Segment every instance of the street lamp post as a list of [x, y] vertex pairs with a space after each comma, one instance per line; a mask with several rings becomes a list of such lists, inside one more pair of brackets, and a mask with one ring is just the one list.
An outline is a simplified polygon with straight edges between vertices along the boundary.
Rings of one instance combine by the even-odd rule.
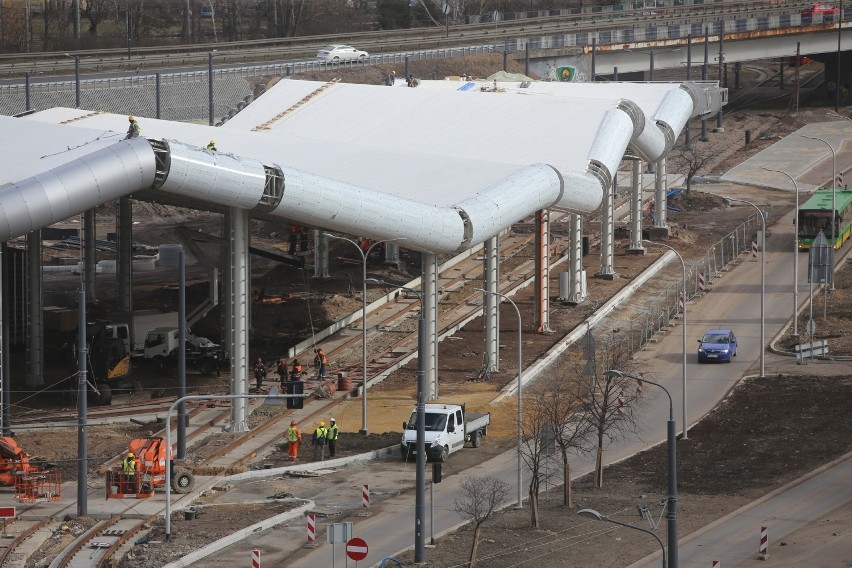
[[766, 227], [765, 218], [762, 211], [752, 202], [738, 198], [726, 197], [729, 201], [744, 203], [754, 208], [757, 212], [762, 224], [761, 243], [760, 242], [761, 256], [761, 285], [760, 308], [761, 319], [760, 328], [760, 376], [762, 379], [765, 375], [765, 257]]
[[[835, 229], [836, 221], [836, 191], [837, 179], [836, 152], [829, 142], [822, 138], [804, 135], [800, 135], [801, 137], [822, 142], [830, 149], [832, 156], [832, 178], [831, 182], [832, 200], [831, 229], [831, 249], [834, 250], [836, 239]], [[833, 265], [829, 275], [831, 283], [831, 290], [835, 290], [833, 274]], [[832, 253], [832, 263], [833, 261], [833, 251]]]
[[382, 285], [395, 287], [416, 294], [420, 303], [420, 315], [418, 321], [418, 369], [417, 373], [416, 442], [416, 493], [415, 516], [415, 536], [414, 559], [415, 563], [423, 562], [425, 553], [425, 401], [425, 339], [426, 335], [425, 324], [425, 312], [421, 293], [415, 289], [377, 279], [372, 278], [368, 281]]
[[[328, 237], [349, 242], [356, 248], [361, 255], [363, 263], [362, 296], [362, 353], [363, 357], [362, 366], [362, 426], [358, 433], [364, 435], [368, 435], [367, 420], [367, 387], [368, 383], [367, 378], [367, 260], [373, 248], [378, 245], [383, 243], [390, 242], [390, 240], [382, 240], [374, 242], [364, 251], [358, 243], [351, 239], [345, 237], [328, 234]], [[392, 239], [395, 241], [404, 239]]]
[[490, 291], [480, 288], [474, 290], [487, 294], [498, 296], [507, 301], [513, 306], [516, 312], [518, 320], [518, 364], [517, 393], [517, 473], [517, 508], [522, 508], [523, 504], [522, 491], [522, 384], [523, 363], [522, 356], [522, 326], [521, 315], [516, 303], [507, 296], [499, 292]]
[[72, 55], [68, 53], [64, 53], [65, 57], [73, 58], [75, 62], [74, 64], [75, 72], [75, 108], [80, 108], [81, 104], [81, 96], [80, 73], [80, 57], [76, 55]]
[[793, 315], [793, 330], [792, 335], [798, 338], [798, 318], [797, 314], [799, 302], [798, 293], [798, 271], [799, 241], [798, 237], [799, 233], [799, 187], [795, 179], [789, 174], [783, 171], [764, 167], [763, 170], [781, 174], [790, 179], [794, 186], [795, 190], [794, 236], [794, 246], [793, 250], [794, 254], [793, 261], [794, 272], [793, 285], [793, 298], [794, 302]]
[[643, 528], [615, 520], [603, 515], [597, 511], [592, 509], [583, 509], [577, 512], [577, 515], [599, 521], [607, 522], [621, 526], [637, 530], [649, 534], [654, 537], [661, 546], [662, 554], [662, 567], [667, 568], [666, 550], [660, 538], [653, 532]]
[[209, 125], [214, 126], [214, 109], [213, 86], [213, 56], [218, 51], [214, 49], [208, 53], [208, 105]]
[[626, 377], [657, 386], [664, 390], [670, 401], [669, 418], [667, 422], [667, 467], [668, 471], [667, 496], [667, 535], [669, 568], [678, 568], [678, 537], [677, 514], [677, 502], [678, 498], [677, 485], [676, 432], [672, 400], [668, 390], [660, 384], [642, 377], [635, 376], [616, 370], [608, 370], [605, 375], [613, 377]]
[[682, 404], [683, 418], [682, 439], [688, 439], [687, 399], [687, 384], [686, 379], [687, 375], [686, 350], [687, 341], [686, 337], [687, 315], [687, 290], [686, 279], [687, 273], [685, 263], [683, 257], [672, 247], [666, 244], [649, 240], [642, 240], [647, 244], [665, 247], [674, 253], [679, 259], [682, 265], [682, 294], [683, 298], [682, 345], [682, 387], [683, 391]]

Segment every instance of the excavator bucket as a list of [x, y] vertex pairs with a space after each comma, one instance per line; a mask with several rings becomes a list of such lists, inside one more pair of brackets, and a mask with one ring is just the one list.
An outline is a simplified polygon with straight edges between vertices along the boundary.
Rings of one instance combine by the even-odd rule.
[[16, 476], [14, 494], [16, 500], [21, 503], [32, 503], [61, 501], [61, 474], [57, 471], [29, 471]]

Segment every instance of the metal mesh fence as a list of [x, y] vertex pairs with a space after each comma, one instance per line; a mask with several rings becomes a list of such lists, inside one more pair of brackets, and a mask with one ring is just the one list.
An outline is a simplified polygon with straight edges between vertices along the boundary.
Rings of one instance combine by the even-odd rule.
[[[80, 108], [122, 114], [129, 114], [178, 121], [208, 121], [209, 87], [208, 71], [195, 72], [136, 75], [104, 79], [88, 79], [80, 81]], [[252, 84], [265, 77], [288, 76], [301, 72], [322, 71], [368, 65], [402, 64], [406, 61], [441, 59], [496, 52], [494, 46], [472, 47], [436, 50], [413, 53], [371, 56], [366, 63], [355, 61], [333, 62], [320, 60], [281, 64], [259, 65], [213, 71], [214, 124], [233, 115], [250, 101], [253, 94]], [[15, 115], [29, 110], [40, 111], [55, 107], [76, 107], [76, 81], [56, 81], [25, 84], [0, 85], [0, 115]]]
[[[619, 336], [631, 354], [640, 350], [660, 332], [670, 327], [683, 309], [678, 304], [682, 293], [683, 279], [680, 275], [676, 281], [669, 284], [656, 295], [652, 294], [638, 300], [626, 316], [620, 320], [627, 325], [619, 330]], [[686, 291], [687, 301], [697, 296], [703, 295], [715, 279], [732, 264], [741, 262], [743, 253], [752, 250], [752, 243], [761, 224], [758, 215], [752, 215], [743, 223], [708, 249], [707, 253], [699, 260], [686, 263]], [[612, 326], [611, 321], [596, 327], [595, 332], [605, 336], [608, 332], [597, 327]], [[700, 276], [702, 274], [705, 289], [701, 289]]]

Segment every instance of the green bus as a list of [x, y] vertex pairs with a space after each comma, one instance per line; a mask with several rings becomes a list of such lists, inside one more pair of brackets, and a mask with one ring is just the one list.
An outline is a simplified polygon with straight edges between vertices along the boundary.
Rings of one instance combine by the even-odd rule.
[[800, 249], [809, 249], [819, 232], [822, 231], [829, 242], [831, 242], [832, 234], [831, 220], [834, 216], [834, 248], [839, 249], [852, 234], [852, 190], [834, 190], [834, 200], [835, 208], [834, 215], [832, 215], [832, 189], [819, 189], [803, 204], [799, 208], [798, 239]]

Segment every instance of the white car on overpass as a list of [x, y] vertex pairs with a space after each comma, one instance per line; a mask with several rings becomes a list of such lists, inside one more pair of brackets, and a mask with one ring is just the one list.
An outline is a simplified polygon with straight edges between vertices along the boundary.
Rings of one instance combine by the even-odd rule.
[[329, 61], [343, 61], [350, 60], [365, 61], [370, 55], [365, 51], [358, 50], [351, 46], [345, 45], [328, 45], [318, 50], [316, 58]]

